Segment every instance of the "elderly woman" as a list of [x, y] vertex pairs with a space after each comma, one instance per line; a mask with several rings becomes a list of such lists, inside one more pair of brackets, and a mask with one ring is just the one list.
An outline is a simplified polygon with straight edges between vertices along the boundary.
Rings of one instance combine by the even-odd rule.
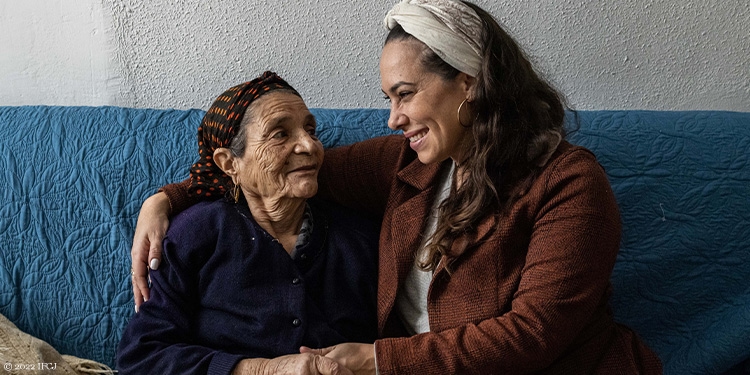
[[267, 72], [257, 79], [231, 88], [218, 98], [205, 116], [199, 129], [200, 160], [192, 166], [188, 195], [209, 201], [194, 206], [175, 217], [164, 241], [163, 261], [158, 271], [152, 272], [151, 298], [143, 304], [125, 329], [116, 360], [121, 374], [235, 374], [290, 373], [313, 374], [339, 371], [335, 362], [319, 356], [298, 353], [300, 346], [328, 346], [346, 341], [371, 342], [376, 338], [375, 301], [377, 227], [329, 203], [323, 204], [311, 198], [316, 194], [318, 173], [323, 160], [323, 147], [315, 134], [316, 122], [297, 92], [276, 74]]
[[[402, 136], [383, 137], [327, 151], [320, 177], [320, 194], [351, 208], [369, 212], [382, 218], [378, 283], [378, 326], [381, 337], [374, 344], [348, 343], [302, 352], [324, 354], [359, 374], [660, 374], [660, 360], [629, 328], [615, 322], [609, 305], [610, 279], [619, 247], [621, 227], [617, 204], [606, 174], [590, 151], [564, 141], [564, 103], [561, 95], [538, 74], [519, 46], [486, 11], [471, 3], [451, 0], [404, 0], [393, 7], [384, 20], [389, 30], [380, 60], [381, 89], [391, 103], [388, 127], [402, 131]], [[144, 225], [136, 233], [133, 261], [136, 272], [134, 283], [144, 286], [148, 243], [161, 241], [159, 233], [169, 201], [174, 212], [179, 211], [184, 184], [170, 186], [143, 206]]]

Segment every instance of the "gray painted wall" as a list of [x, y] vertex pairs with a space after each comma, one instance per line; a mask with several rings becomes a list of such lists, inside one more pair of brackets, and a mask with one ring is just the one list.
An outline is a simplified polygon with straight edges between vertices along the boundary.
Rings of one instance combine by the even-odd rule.
[[[353, 108], [360, 107], [386, 107], [379, 85], [378, 66], [379, 51], [386, 33], [381, 20], [394, 1], [322, 0], [258, 0], [254, 1], [150, 0], [0, 0], [0, 105], [46, 104], [51, 105], [110, 105], [157, 108], [207, 108], [216, 96], [229, 87], [249, 79], [268, 69], [275, 70], [297, 88], [311, 107]], [[666, 110], [707, 109], [750, 111], [750, 0], [585, 0], [478, 0], [474, 1], [492, 13], [525, 47], [541, 71], [568, 96], [571, 105], [579, 109], [643, 109]]]

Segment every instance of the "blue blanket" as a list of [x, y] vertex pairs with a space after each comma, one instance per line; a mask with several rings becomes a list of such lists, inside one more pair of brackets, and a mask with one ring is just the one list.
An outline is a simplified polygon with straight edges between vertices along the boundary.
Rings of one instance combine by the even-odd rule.
[[[136, 217], [142, 201], [160, 186], [186, 178], [189, 165], [196, 159], [195, 132], [204, 112], [199, 110], [159, 110], [107, 107], [34, 107], [0, 107], [0, 292], [0, 311], [21, 329], [52, 344], [60, 352], [112, 364], [120, 333], [133, 311], [129, 254]], [[633, 328], [661, 356], [667, 374], [750, 374], [750, 113], [711, 112], [579, 111], [577, 125], [570, 115], [571, 141], [591, 149], [607, 171], [622, 211], [623, 241], [613, 276], [613, 307], [617, 320]], [[360, 110], [312, 109], [319, 124], [319, 136], [327, 148], [392, 132], [386, 128], [387, 110]]]

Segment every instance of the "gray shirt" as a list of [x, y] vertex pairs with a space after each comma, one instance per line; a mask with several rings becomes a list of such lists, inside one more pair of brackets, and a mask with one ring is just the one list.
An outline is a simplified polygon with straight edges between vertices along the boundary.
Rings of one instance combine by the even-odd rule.
[[452, 162], [450, 168], [442, 172], [437, 193], [424, 229], [422, 242], [415, 256], [415, 260], [402, 288], [398, 291], [395, 303], [396, 308], [400, 315], [408, 334], [413, 335], [430, 331], [427, 307], [427, 298], [433, 272], [422, 270], [419, 266], [419, 260], [426, 256], [426, 248], [436, 229], [438, 220], [437, 213], [439, 205], [449, 196], [455, 166]]

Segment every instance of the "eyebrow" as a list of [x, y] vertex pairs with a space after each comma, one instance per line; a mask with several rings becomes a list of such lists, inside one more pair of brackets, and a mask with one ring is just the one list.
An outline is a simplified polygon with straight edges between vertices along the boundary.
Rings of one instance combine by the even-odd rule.
[[[279, 126], [292, 120], [294, 116], [284, 115], [280, 115], [282, 116], [274, 117], [269, 123], [268, 121], [264, 127], [266, 129], [263, 131], [269, 131]], [[317, 127], [317, 122], [313, 114], [310, 113], [305, 116], [305, 121], [311, 121]]]

